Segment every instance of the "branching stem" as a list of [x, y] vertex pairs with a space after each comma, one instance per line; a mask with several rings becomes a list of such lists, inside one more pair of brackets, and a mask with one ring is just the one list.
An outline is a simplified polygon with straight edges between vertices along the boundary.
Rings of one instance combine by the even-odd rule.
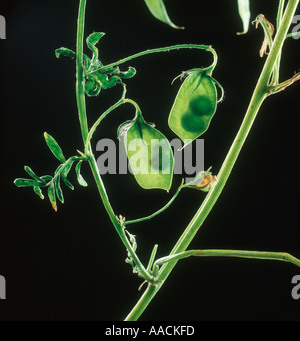
[[[218, 183], [209, 193], [201, 206], [180, 238], [171, 252], [170, 256], [186, 251], [191, 242], [216, 203], [223, 190], [245, 142], [261, 106], [268, 93], [268, 86], [270, 78], [273, 72], [277, 60], [282, 50], [283, 45], [297, 7], [300, 0], [290, 0], [288, 4], [272, 46], [271, 50], [269, 54], [255, 89], [246, 114], [239, 131], [230, 149], [218, 175]], [[137, 320], [159, 290], [175, 266], [178, 261], [174, 260], [163, 265], [158, 278], [160, 282], [155, 286], [150, 284], [136, 305], [129, 314], [126, 319], [127, 321], [132, 320]]]

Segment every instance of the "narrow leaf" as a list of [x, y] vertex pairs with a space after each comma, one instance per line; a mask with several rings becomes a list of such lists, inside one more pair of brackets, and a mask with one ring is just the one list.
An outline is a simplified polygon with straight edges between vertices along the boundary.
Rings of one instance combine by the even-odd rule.
[[42, 183], [34, 180], [28, 179], [19, 178], [15, 180], [14, 183], [17, 187], [33, 187], [38, 186], [38, 188], [41, 184]]
[[76, 169], [77, 178], [78, 182], [81, 186], [86, 187], [88, 186], [87, 182], [85, 181], [80, 172], [81, 171], [81, 167], [82, 161], [80, 161], [76, 166], [76, 167], [75, 171]]
[[184, 29], [184, 27], [180, 27], [176, 25], [171, 21], [169, 17], [165, 6], [163, 0], [145, 0], [145, 2], [153, 16], [159, 20], [165, 23], [174, 28], [179, 29]]
[[55, 190], [57, 197], [60, 201], [62, 203], [64, 203], [64, 199], [63, 194], [60, 183], [60, 175], [59, 175], [55, 178], [54, 187], [55, 185]]
[[243, 26], [243, 32], [236, 33], [239, 35], [242, 35], [247, 33], [249, 29], [250, 21], [251, 17], [250, 4], [250, 0], [238, 0], [238, 8], [239, 14], [242, 20]]
[[34, 187], [33, 188], [34, 191], [43, 201], [44, 197], [44, 196], [40, 187], [36, 186]]
[[59, 56], [62, 55], [68, 57], [74, 58], [76, 57], [76, 53], [73, 51], [67, 48], [61, 47], [63, 48], [56, 49], [55, 52], [57, 58], [61, 57]]
[[64, 167], [61, 173], [61, 178], [64, 182], [66, 185], [67, 186], [72, 190], [74, 190], [74, 186], [71, 184], [67, 178], [68, 175], [71, 169], [74, 162], [75, 161], [70, 161], [72, 162], [68, 162]]
[[62, 151], [60, 147], [56, 141], [52, 136], [45, 132], [44, 135], [46, 142], [49, 148], [56, 158], [63, 163], [66, 162], [65, 156], [64, 156]]
[[54, 182], [52, 181], [49, 186], [48, 189], [48, 195], [50, 202], [52, 206], [56, 213], [57, 211], [57, 207], [56, 200], [55, 189]]
[[43, 184], [45, 184], [45, 181], [43, 180], [35, 174], [33, 170], [28, 166], [25, 166], [24, 168], [27, 173], [35, 180]]

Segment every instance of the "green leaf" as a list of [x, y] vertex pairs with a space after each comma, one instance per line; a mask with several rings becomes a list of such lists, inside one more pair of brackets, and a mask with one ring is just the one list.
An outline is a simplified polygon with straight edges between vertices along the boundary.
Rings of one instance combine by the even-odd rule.
[[[92, 63], [94, 64], [98, 59], [98, 49], [94, 46], [97, 45], [99, 41], [105, 34], [106, 33], [99, 32], [95, 32], [90, 35], [89, 36], [86, 41], [88, 47], [93, 53]], [[98, 66], [102, 66], [101, 62]]]
[[56, 193], [57, 197], [60, 201], [62, 203], [64, 203], [64, 199], [63, 194], [60, 183], [60, 175], [56, 176], [54, 183]]
[[119, 130], [119, 134], [124, 136], [125, 147], [131, 168], [136, 180], [141, 187], [145, 189], [163, 189], [168, 191], [171, 186], [173, 177], [174, 159], [172, 150], [169, 142], [163, 134], [156, 129], [152, 125], [145, 122], [139, 114], [131, 124], [127, 122]]
[[90, 68], [91, 64], [91, 59], [85, 54], [83, 54], [83, 58], [85, 69], [88, 70]]
[[61, 47], [63, 48], [56, 49], [55, 52], [57, 58], [61, 57], [59, 56], [62, 55], [68, 57], [74, 58], [76, 57], [76, 53], [73, 51], [67, 48]]
[[56, 213], [57, 211], [57, 206], [56, 201], [55, 188], [54, 181], [52, 181], [49, 186], [48, 189], [48, 195], [50, 202], [52, 206]]
[[92, 76], [95, 77], [97, 83], [100, 84], [101, 88], [106, 89], [113, 87], [117, 84], [122, 82], [118, 76], [113, 76], [109, 77], [108, 75], [102, 74], [97, 72]]
[[91, 76], [87, 82], [86, 82], [85, 86], [85, 90], [86, 94], [90, 97], [93, 97], [98, 96], [101, 90], [101, 86], [94, 76]]
[[81, 166], [83, 161], [79, 161], [77, 165], [76, 166], [75, 171], [76, 169], [77, 178], [78, 182], [81, 186], [86, 187], [88, 186], [87, 182], [85, 181], [80, 172], [81, 170]]
[[40, 187], [36, 186], [34, 187], [33, 188], [34, 191], [43, 201], [44, 197], [44, 196]]
[[184, 27], [180, 27], [176, 25], [171, 21], [169, 17], [165, 6], [163, 0], [145, 0], [145, 2], [153, 16], [159, 20], [165, 23], [174, 28], [179, 29], [184, 29]]
[[52, 136], [45, 132], [44, 135], [44, 137], [49, 148], [53, 154], [57, 159], [63, 163], [66, 162], [65, 156], [64, 156], [62, 151], [60, 147], [56, 141]]
[[33, 187], [37, 186], [37, 187], [41, 186], [41, 182], [39, 182], [35, 180], [19, 178], [15, 180], [14, 183], [17, 187]]
[[238, 8], [239, 14], [242, 20], [243, 26], [243, 32], [236, 33], [239, 35], [242, 35], [247, 33], [249, 29], [250, 21], [251, 17], [250, 4], [250, 0], [238, 0]]
[[64, 166], [64, 167], [61, 173], [61, 178], [64, 182], [66, 185], [67, 186], [72, 190], [74, 190], [74, 186], [71, 184], [67, 178], [68, 175], [73, 165], [74, 161], [73, 160], [69, 162]]
[[45, 181], [36, 175], [32, 169], [28, 166], [25, 166], [24, 168], [27, 173], [35, 180], [39, 182], [44, 185], [45, 185]]
[[123, 79], [128, 79], [134, 77], [136, 74], [136, 69], [132, 67], [129, 67], [128, 71], [122, 71], [124, 72], [120, 71], [116, 74]]
[[53, 177], [49, 175], [44, 175], [46, 176], [41, 176], [41, 180], [42, 180], [46, 183], [50, 183], [48, 182], [52, 181]]

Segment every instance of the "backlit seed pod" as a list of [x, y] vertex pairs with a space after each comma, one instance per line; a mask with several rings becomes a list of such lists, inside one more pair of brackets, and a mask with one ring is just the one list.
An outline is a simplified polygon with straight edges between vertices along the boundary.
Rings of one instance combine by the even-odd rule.
[[216, 111], [218, 101], [218, 97], [215, 83], [216, 81], [202, 70], [195, 70], [187, 72], [188, 76], [184, 81], [178, 93], [170, 113], [169, 120], [169, 125], [172, 131], [183, 140], [194, 140], [203, 134], [207, 130]]
[[127, 155], [132, 172], [136, 180], [141, 187], [145, 189], [163, 189], [168, 191], [171, 186], [173, 177], [174, 159], [172, 150], [169, 142], [163, 134], [153, 127], [155, 125], [147, 123], [139, 113], [133, 121], [128, 121], [122, 124], [118, 131], [118, 135], [119, 137], [123, 136]]

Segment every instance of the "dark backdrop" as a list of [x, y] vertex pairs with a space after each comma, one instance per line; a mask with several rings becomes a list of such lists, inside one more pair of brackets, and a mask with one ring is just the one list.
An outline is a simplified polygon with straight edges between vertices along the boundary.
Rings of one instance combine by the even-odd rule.
[[[7, 39], [0, 41], [1, 55], [1, 189], [0, 272], [7, 279], [7, 299], [0, 301], [0, 320], [123, 320], [140, 295], [137, 289], [141, 282], [124, 261], [126, 253], [105, 212], [87, 167], [83, 167], [83, 173], [90, 184], [89, 188], [64, 189], [65, 203], [55, 214], [46, 198], [43, 202], [29, 189], [17, 189], [13, 184], [14, 179], [25, 175], [22, 165], [29, 165], [39, 174], [52, 174], [58, 165], [44, 143], [43, 132], [47, 131], [58, 140], [67, 156], [74, 155], [82, 146], [75, 101], [75, 61], [55, 58], [54, 50], [61, 46], [75, 48], [78, 0], [14, 1], [0, 4], [0, 13], [7, 19]], [[299, 83], [283, 92], [266, 100], [222, 196], [192, 243], [191, 248], [220, 248], [285, 251], [300, 257], [299, 232], [299, 129], [296, 123], [299, 113]], [[258, 55], [263, 37], [262, 31], [251, 28], [248, 35], [237, 37], [236, 32], [242, 30], [235, 1], [207, 1], [181, 0], [166, 1], [170, 16], [176, 24], [187, 26], [185, 31], [174, 30], [154, 19], [140, 0], [111, 0], [107, 1], [88, 1], [86, 34], [96, 31], [107, 32], [99, 46], [103, 62], [108, 63], [145, 49], [181, 43], [212, 44], [219, 54], [219, 63], [214, 74], [226, 91], [226, 100], [221, 104], [209, 130], [205, 135], [205, 166], [219, 169], [241, 122], [264, 62]], [[166, 283], [145, 312], [141, 320], [299, 320], [300, 303], [291, 298], [292, 276], [300, 274], [300, 270], [291, 265], [271, 262], [233, 259], [190, 259], [180, 261]], [[178, 88], [169, 84], [182, 70], [209, 65], [211, 58], [209, 54], [196, 51], [186, 51], [145, 57], [130, 63], [138, 69], [136, 77], [128, 82], [128, 95], [139, 103], [147, 120], [153, 123], [171, 139], [175, 137], [167, 125], [167, 117]], [[184, 191], [169, 210], [152, 221], [131, 227], [130, 231], [137, 235], [139, 255], [147, 263], [154, 242], [159, 244], [158, 257], [169, 252], [205, 197], [202, 192]], [[131, 175], [103, 176], [114, 210], [130, 219], [149, 214], [161, 207], [170, 197], [162, 191], [145, 191], [140, 189]], [[132, 108], [124, 107], [113, 114], [104, 122], [94, 141], [104, 137], [115, 139], [118, 125], [133, 116]], [[283, 54], [282, 81], [299, 71], [299, 42], [291, 39], [287, 43]], [[90, 122], [119, 98], [121, 89], [117, 87], [87, 102]], [[252, 19], [261, 12], [273, 23], [277, 12], [274, 1], [252, 1]], [[175, 176], [173, 192], [181, 177]]]

